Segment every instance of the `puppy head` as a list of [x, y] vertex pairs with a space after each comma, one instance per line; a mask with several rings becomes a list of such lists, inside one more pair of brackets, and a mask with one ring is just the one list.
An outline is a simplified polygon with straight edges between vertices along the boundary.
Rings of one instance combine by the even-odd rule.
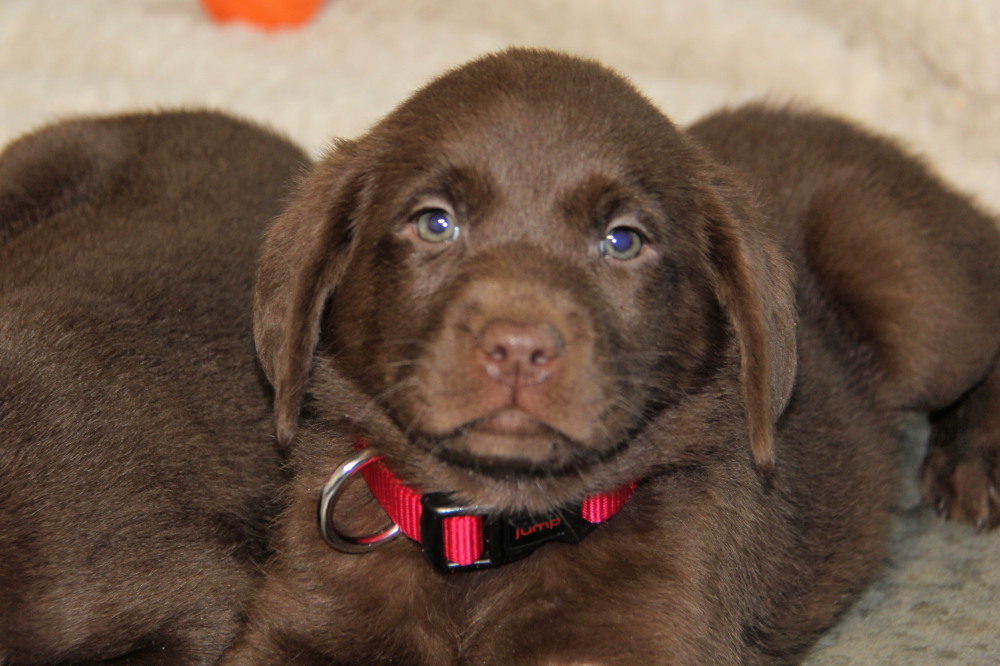
[[[683, 408], [714, 383], [738, 378], [753, 459], [765, 471], [773, 464], [772, 426], [788, 399], [796, 362], [789, 268], [753, 210], [669, 121], [620, 77], [592, 63], [548, 52], [515, 50], [479, 60], [444, 76], [417, 93], [362, 139], [337, 145], [302, 185], [299, 195], [267, 235], [258, 277], [255, 311], [256, 340], [262, 364], [274, 387], [278, 438], [286, 445], [292, 441], [317, 348], [394, 423], [400, 436], [378, 444], [402, 474], [429, 490], [452, 490], [470, 500], [521, 509], [578, 498], [655, 465], [641, 435], [661, 414]], [[727, 372], [726, 358], [739, 357], [739, 372]]]

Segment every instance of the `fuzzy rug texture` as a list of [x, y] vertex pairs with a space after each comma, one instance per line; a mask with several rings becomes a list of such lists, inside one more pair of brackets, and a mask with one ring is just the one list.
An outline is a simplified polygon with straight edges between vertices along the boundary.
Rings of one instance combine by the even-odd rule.
[[[673, 119], [682, 125], [717, 107], [759, 98], [799, 102], [845, 115], [895, 136], [927, 159], [948, 179], [994, 211], [1000, 210], [1000, 0], [699, 0], [328, 0], [315, 20], [300, 29], [266, 33], [240, 24], [213, 25], [194, 0], [0, 0], [0, 144], [46, 122], [74, 115], [184, 106], [226, 109], [279, 129], [318, 155], [333, 136], [355, 136], [429, 78], [480, 54], [512, 45], [543, 46], [594, 57], [626, 74]], [[964, 526], [944, 523], [918, 502], [911, 483], [901, 488], [890, 556], [882, 575], [814, 649], [808, 664], [966, 664], [995, 666], [1000, 660], [1000, 531], [980, 536]], [[910, 453], [908, 479], [921, 453]]]

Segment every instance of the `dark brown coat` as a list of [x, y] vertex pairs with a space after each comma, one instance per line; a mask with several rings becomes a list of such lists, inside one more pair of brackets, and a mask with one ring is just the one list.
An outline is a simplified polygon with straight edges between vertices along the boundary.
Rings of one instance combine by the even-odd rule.
[[268, 433], [269, 397], [253, 359], [250, 316], [253, 267], [261, 231], [281, 201], [284, 186], [306, 160], [300, 151], [271, 133], [216, 114], [179, 112], [66, 122], [25, 137], [0, 154], [0, 663], [11, 664], [74, 663], [116, 658], [126, 663], [212, 664], [235, 634], [252, 574], [259, 568], [271, 497], [279, 480], [278, 454]]
[[[513, 50], [459, 67], [418, 92], [362, 138], [336, 144], [268, 234], [258, 275], [255, 322], [258, 353], [275, 390], [277, 436], [291, 450], [294, 474], [273, 561], [228, 663], [723, 664], [795, 661], [875, 574], [884, 553], [899, 416], [912, 409], [936, 413], [935, 448], [925, 474], [926, 495], [958, 519], [996, 525], [997, 370], [991, 370], [1000, 347], [1000, 236], [988, 218], [889, 142], [822, 114], [758, 107], [724, 111], [682, 132], [618, 76], [595, 64], [547, 52]], [[637, 479], [640, 487], [621, 513], [577, 545], [551, 543], [520, 562], [493, 570], [447, 575], [431, 569], [415, 543], [402, 538], [364, 556], [339, 553], [322, 541], [315, 521], [319, 490], [329, 473], [349, 455], [357, 433], [369, 439], [403, 480], [423, 492], [438, 491], [503, 512], [538, 512]], [[375, 529], [385, 518], [363, 490], [356, 488], [337, 510], [343, 532]], [[644, 244], [637, 255], [602, 252], [602, 238], [615, 229]], [[461, 229], [448, 241], [440, 215]]]

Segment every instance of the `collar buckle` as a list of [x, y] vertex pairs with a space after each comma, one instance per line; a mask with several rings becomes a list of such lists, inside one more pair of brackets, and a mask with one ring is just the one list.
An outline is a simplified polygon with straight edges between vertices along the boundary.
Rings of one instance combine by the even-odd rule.
[[[598, 525], [583, 520], [580, 505], [561, 507], [546, 515], [534, 516], [522, 515], [492, 516], [480, 507], [466, 507], [454, 504], [448, 493], [431, 493], [421, 496], [421, 543], [426, 556], [438, 570], [447, 572], [466, 571], [495, 567], [526, 557], [543, 544], [555, 541], [577, 544]], [[445, 553], [445, 520], [463, 515], [481, 518], [483, 545], [481, 555], [469, 564], [450, 562]]]

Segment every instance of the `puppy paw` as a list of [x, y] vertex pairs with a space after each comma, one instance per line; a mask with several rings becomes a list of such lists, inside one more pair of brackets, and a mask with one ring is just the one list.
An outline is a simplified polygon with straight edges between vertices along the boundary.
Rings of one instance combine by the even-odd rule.
[[979, 531], [990, 529], [1000, 524], [1000, 468], [995, 451], [970, 451], [968, 456], [955, 455], [950, 447], [936, 446], [932, 444], [919, 474], [920, 491], [925, 502], [936, 509], [940, 515], [950, 520], [957, 520], [971, 524]]

